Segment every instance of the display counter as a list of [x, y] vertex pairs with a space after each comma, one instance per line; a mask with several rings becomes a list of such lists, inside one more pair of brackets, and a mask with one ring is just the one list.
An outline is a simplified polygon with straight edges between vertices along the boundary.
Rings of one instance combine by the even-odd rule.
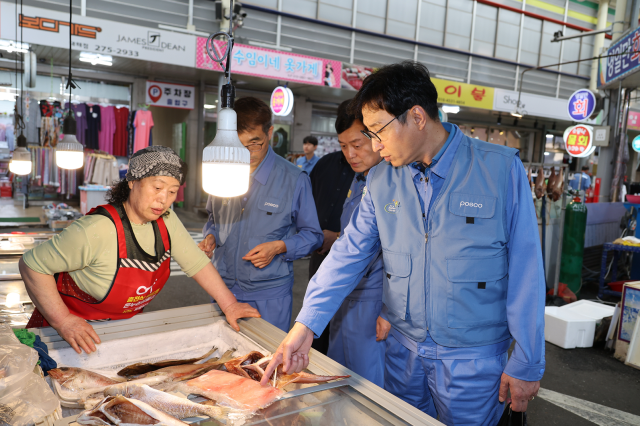
[[[40, 335], [49, 348], [51, 356], [62, 366], [90, 368], [104, 367], [119, 368], [128, 363], [141, 361], [137, 353], [142, 347], [147, 359], [158, 359], [158, 354], [164, 351], [164, 355], [175, 356], [183, 347], [197, 345], [202, 348], [216, 346], [223, 350], [230, 346], [210, 330], [225, 328], [232, 333], [234, 348], [259, 348], [273, 353], [285, 336], [284, 332], [258, 317], [239, 321], [241, 332], [236, 334], [227, 326], [223, 314], [215, 304], [201, 305], [140, 314], [130, 319], [91, 323], [102, 342], [95, 354], [88, 355], [76, 355], [65, 341], [50, 327], [29, 330]], [[352, 375], [349, 379], [314, 385], [303, 385], [297, 390], [288, 392], [284, 398], [259, 411], [243, 424], [282, 425], [319, 425], [354, 424], [371, 426], [384, 425], [441, 425], [441, 423], [318, 352], [312, 349], [308, 371], [313, 374], [324, 375]], [[75, 416], [69, 416], [55, 422], [56, 426], [76, 425]], [[195, 424], [211, 424], [211, 419], [193, 418], [182, 421]]]

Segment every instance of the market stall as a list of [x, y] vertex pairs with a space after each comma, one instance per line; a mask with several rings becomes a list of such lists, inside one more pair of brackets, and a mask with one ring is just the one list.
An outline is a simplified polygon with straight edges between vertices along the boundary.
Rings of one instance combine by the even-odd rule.
[[[236, 333], [227, 325], [221, 312], [215, 304], [202, 305], [141, 314], [126, 320], [92, 323], [102, 342], [96, 353], [89, 355], [77, 355], [69, 345], [50, 327], [30, 330], [39, 335], [48, 346], [52, 357], [57, 361], [59, 366], [77, 367], [104, 372], [115, 372], [130, 364], [180, 358], [189, 358], [215, 347], [217, 357], [234, 348], [236, 356], [252, 351], [259, 351], [265, 355], [274, 352], [284, 336], [283, 332], [261, 319], [252, 319], [241, 321], [241, 332]], [[441, 425], [437, 421], [369, 382], [318, 352], [312, 351], [308, 372], [315, 375], [334, 376], [351, 375], [348, 379], [336, 380], [320, 384], [296, 384], [285, 387], [285, 393], [271, 404], [238, 423], [232, 418], [221, 420], [227, 424], [261, 424], [280, 425], [303, 424], [326, 425], [333, 424], [400, 425]], [[56, 426], [75, 425], [80, 409], [63, 408], [64, 419], [56, 421]], [[192, 417], [182, 421], [189, 423], [212, 421], [205, 417]], [[196, 397], [195, 402], [205, 401]]]

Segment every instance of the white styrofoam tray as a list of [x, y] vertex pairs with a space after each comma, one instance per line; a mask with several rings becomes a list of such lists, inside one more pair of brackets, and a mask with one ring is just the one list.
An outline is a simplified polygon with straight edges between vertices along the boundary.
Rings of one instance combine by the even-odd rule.
[[545, 340], [565, 349], [592, 347], [595, 335], [596, 323], [602, 320], [602, 318], [613, 315], [615, 308], [610, 306], [585, 300], [582, 300], [560, 307], [545, 306]]

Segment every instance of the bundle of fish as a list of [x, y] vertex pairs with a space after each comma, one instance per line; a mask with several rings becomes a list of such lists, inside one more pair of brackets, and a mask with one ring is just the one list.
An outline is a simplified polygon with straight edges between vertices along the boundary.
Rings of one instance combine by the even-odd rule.
[[[208, 354], [195, 360], [173, 360], [150, 364], [136, 364], [119, 371], [120, 379], [111, 379], [86, 370], [64, 367], [50, 371], [57, 388], [80, 395], [87, 408], [77, 420], [82, 425], [154, 424], [169, 425], [186, 424], [177, 419], [199, 416], [207, 416], [221, 421], [232, 415], [247, 417], [284, 396], [284, 386], [293, 383], [321, 383], [350, 376], [322, 376], [305, 373], [282, 375], [280, 366], [274, 373], [269, 386], [262, 386], [259, 382], [264, 375], [264, 370], [272, 358], [256, 351], [236, 358], [230, 358], [235, 350], [230, 350], [220, 358], [214, 358], [199, 364], [195, 364], [213, 353]], [[200, 396], [210, 400], [200, 405], [175, 394]], [[211, 405], [213, 400], [218, 405]]]

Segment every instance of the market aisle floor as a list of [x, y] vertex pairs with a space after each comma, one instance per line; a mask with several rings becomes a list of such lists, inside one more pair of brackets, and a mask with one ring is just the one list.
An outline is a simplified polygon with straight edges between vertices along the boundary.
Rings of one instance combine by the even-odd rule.
[[[600, 425], [606, 426], [640, 424], [639, 418], [634, 416], [640, 416], [640, 371], [626, 366], [613, 358], [609, 352], [597, 348], [564, 350], [548, 343], [546, 347], [547, 368], [542, 383], [542, 388], [564, 395], [582, 400], [577, 402], [571, 412], [560, 406], [567, 401], [556, 394], [543, 398], [542, 394], [530, 403], [528, 413], [529, 425], [534, 426], [540, 425], [549, 426], [557, 425], [586, 426]], [[165, 309], [208, 303], [210, 297], [191, 279], [178, 273], [176, 269], [172, 267], [172, 275], [164, 288], [148, 307], [146, 311]], [[294, 320], [301, 307], [308, 282], [308, 260], [294, 261], [294, 287], [293, 316]], [[599, 404], [632, 415], [630, 424], [605, 416], [594, 414], [594, 409], [589, 403]], [[198, 233], [194, 230], [194, 238], [198, 240]]]

